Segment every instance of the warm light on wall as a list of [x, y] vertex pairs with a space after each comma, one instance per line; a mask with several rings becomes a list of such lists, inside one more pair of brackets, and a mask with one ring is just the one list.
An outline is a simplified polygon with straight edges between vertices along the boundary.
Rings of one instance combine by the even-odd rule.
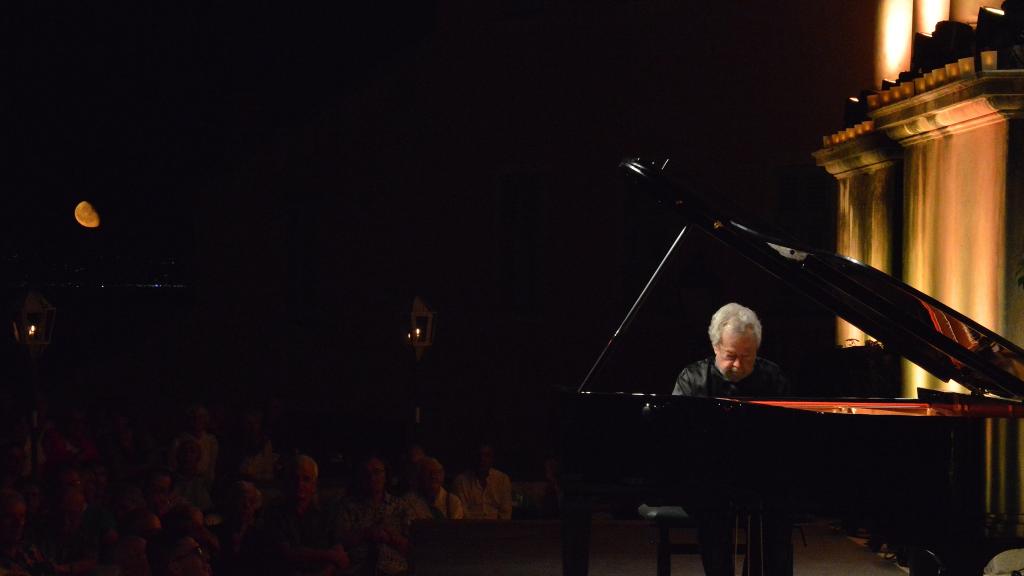
[[880, 82], [882, 78], [896, 78], [901, 71], [909, 69], [913, 32], [914, 0], [882, 0], [879, 5], [879, 20], [878, 35], [876, 42], [875, 81]]
[[949, 0], [917, 0], [914, 4], [914, 32], [930, 33], [934, 31], [936, 23], [949, 19]]

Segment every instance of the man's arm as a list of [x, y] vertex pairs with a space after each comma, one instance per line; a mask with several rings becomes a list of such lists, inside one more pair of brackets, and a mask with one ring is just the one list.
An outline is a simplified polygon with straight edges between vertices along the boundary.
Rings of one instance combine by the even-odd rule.
[[689, 365], [681, 371], [676, 380], [675, 387], [672, 395], [695, 396], [700, 396], [705, 397], [708, 395], [707, 386], [707, 370], [708, 360], [702, 360]]
[[758, 358], [757, 369], [763, 373], [768, 389], [764, 393], [779, 396], [788, 396], [793, 394], [794, 390], [794, 386], [784, 373], [779, 365], [772, 361], [760, 358]]
[[465, 514], [463, 504], [459, 497], [449, 492], [447, 505], [448, 509], [448, 519], [453, 520], [460, 520], [465, 518]]

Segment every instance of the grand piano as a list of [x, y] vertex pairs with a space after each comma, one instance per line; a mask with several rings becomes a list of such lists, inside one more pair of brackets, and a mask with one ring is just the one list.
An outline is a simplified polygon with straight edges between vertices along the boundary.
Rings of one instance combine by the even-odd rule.
[[[611, 502], [683, 505], [689, 510], [725, 502], [739, 510], [773, 508], [862, 519], [878, 538], [932, 560], [943, 575], [980, 574], [986, 560], [1002, 549], [1024, 546], [1020, 489], [1024, 475], [1024, 429], [1020, 425], [1024, 410], [1024, 350], [935, 299], [875, 269], [846, 257], [805, 247], [735, 220], [664, 173], [661, 164], [630, 159], [621, 164], [628, 178], [680, 218], [684, 229], [580, 386], [564, 395], [562, 534], [564, 575], [582, 576], [588, 573], [590, 521], [592, 511]], [[696, 398], [671, 396], [671, 383], [666, 381], [664, 393], [600, 392], [588, 389], [607, 362], [686, 234], [703, 233], [734, 249], [784, 284], [828, 309], [943, 381], [955, 381], [971, 392], [963, 394], [920, 389], [917, 398]]]

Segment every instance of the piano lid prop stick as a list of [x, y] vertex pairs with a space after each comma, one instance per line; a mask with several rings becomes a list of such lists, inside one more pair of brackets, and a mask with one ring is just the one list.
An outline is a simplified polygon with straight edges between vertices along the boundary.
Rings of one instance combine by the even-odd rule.
[[659, 278], [664, 267], [674, 253], [681, 240], [687, 231], [687, 226], [684, 226], [670, 247], [627, 314], [590, 369], [583, 381], [577, 389], [577, 393], [582, 393], [592, 377], [602, 365], [607, 354], [618, 337], [626, 332], [633, 319], [645, 300], [649, 291], [655, 284]]

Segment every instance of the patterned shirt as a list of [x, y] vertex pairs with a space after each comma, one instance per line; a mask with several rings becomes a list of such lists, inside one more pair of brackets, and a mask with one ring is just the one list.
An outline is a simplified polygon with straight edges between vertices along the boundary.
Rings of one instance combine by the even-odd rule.
[[404, 504], [407, 508], [407, 519], [409, 523], [416, 520], [441, 520], [446, 519], [459, 520], [465, 517], [463, 504], [457, 496], [448, 492], [442, 487], [433, 503], [429, 503], [421, 496], [414, 492], [404, 496]]
[[[408, 537], [408, 509], [401, 500], [385, 493], [383, 500], [379, 505], [367, 499], [357, 498], [344, 500], [340, 507], [337, 520], [337, 533], [344, 539], [354, 572], [368, 561], [373, 543], [366, 539], [366, 533], [372, 529], [380, 529]], [[377, 558], [376, 567], [378, 574], [402, 574], [408, 570], [408, 562], [403, 554], [388, 544], [380, 543], [376, 545]]]

